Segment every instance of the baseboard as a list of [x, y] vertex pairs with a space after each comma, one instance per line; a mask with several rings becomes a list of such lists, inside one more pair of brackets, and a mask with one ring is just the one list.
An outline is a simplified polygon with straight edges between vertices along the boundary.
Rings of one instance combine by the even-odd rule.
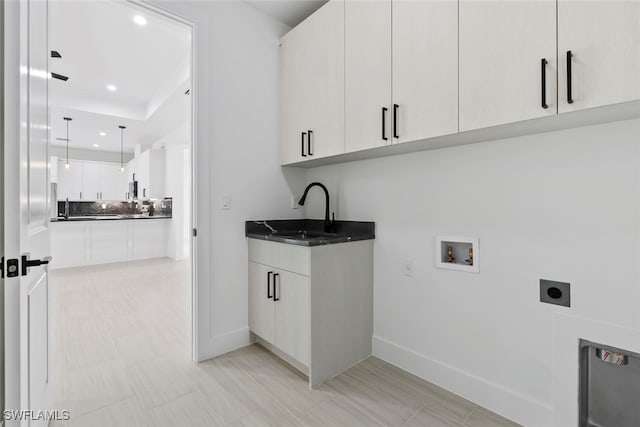
[[251, 343], [250, 336], [250, 332], [248, 327], [244, 327], [230, 332], [213, 337], [208, 342], [199, 342], [199, 349], [198, 360], [199, 362], [224, 354], [248, 345]]
[[373, 341], [373, 355], [381, 359], [460, 396], [527, 427], [547, 427], [552, 425], [553, 415], [551, 403], [546, 404], [524, 395], [469, 373], [440, 361], [434, 360], [407, 348], [375, 335]]

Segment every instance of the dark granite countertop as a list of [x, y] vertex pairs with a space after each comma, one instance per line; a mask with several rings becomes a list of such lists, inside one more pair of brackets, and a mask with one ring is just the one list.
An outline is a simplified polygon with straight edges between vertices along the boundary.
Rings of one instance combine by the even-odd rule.
[[94, 216], [86, 215], [84, 216], [70, 216], [67, 220], [63, 217], [51, 218], [51, 222], [67, 222], [90, 221], [98, 221], [121, 220], [141, 220], [158, 219], [162, 219], [173, 218], [169, 215], [156, 215], [152, 216], [144, 215], [98, 215]]
[[324, 220], [298, 219], [296, 220], [266, 220], [266, 222], [274, 231], [264, 225], [264, 220], [250, 221], [245, 221], [245, 237], [304, 246], [313, 246], [375, 239], [375, 222], [349, 221], [335, 221], [334, 227], [330, 233], [324, 232]]

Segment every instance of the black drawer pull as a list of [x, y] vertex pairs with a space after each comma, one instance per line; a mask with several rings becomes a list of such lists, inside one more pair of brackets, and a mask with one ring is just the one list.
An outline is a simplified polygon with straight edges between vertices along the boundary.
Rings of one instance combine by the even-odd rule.
[[541, 60], [541, 105], [543, 109], [547, 109], [548, 107], [547, 103], [546, 102], [546, 67], [547, 61], [544, 57]]
[[307, 151], [309, 156], [311, 156], [313, 155], [312, 148], [312, 134], [313, 134], [312, 130], [308, 130], [307, 143], [308, 150]]
[[304, 145], [304, 141], [306, 133], [307, 132], [302, 132], [301, 135], [301, 153], [302, 157], [306, 157], [307, 155], [305, 154]]
[[270, 288], [271, 280], [271, 276], [273, 275], [273, 271], [269, 271], [267, 275], [267, 298], [269, 299], [273, 298], [273, 295], [271, 293], [271, 286]]
[[572, 94], [572, 53], [569, 49], [566, 54], [567, 79], [567, 101], [570, 105], [571, 104], [573, 103]]
[[386, 107], [382, 107], [382, 139], [386, 141], [388, 139], [386, 136], [386, 114], [388, 110]]

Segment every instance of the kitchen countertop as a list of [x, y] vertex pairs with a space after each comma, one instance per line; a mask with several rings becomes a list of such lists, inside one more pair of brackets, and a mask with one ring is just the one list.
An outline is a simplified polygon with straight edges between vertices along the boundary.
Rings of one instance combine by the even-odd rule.
[[156, 215], [152, 216], [142, 215], [98, 215], [96, 216], [70, 216], [67, 220], [63, 217], [51, 218], [51, 222], [67, 222], [90, 221], [98, 221], [121, 220], [139, 220], [160, 219], [173, 218], [169, 215]]
[[343, 221], [336, 220], [332, 232], [328, 233], [324, 232], [324, 220], [298, 219], [296, 220], [267, 220], [266, 223], [276, 231], [271, 230], [263, 224], [263, 220], [245, 222], [245, 237], [303, 246], [317, 246], [322, 245], [374, 239], [375, 235], [375, 222]]

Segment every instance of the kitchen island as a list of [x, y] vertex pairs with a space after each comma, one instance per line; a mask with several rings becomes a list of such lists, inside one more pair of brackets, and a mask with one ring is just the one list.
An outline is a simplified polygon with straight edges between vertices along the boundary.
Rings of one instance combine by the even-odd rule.
[[52, 218], [51, 229], [52, 269], [83, 266], [125, 261], [163, 257], [167, 255], [168, 228], [172, 216], [166, 215], [98, 215], [94, 216], [81, 216]]

